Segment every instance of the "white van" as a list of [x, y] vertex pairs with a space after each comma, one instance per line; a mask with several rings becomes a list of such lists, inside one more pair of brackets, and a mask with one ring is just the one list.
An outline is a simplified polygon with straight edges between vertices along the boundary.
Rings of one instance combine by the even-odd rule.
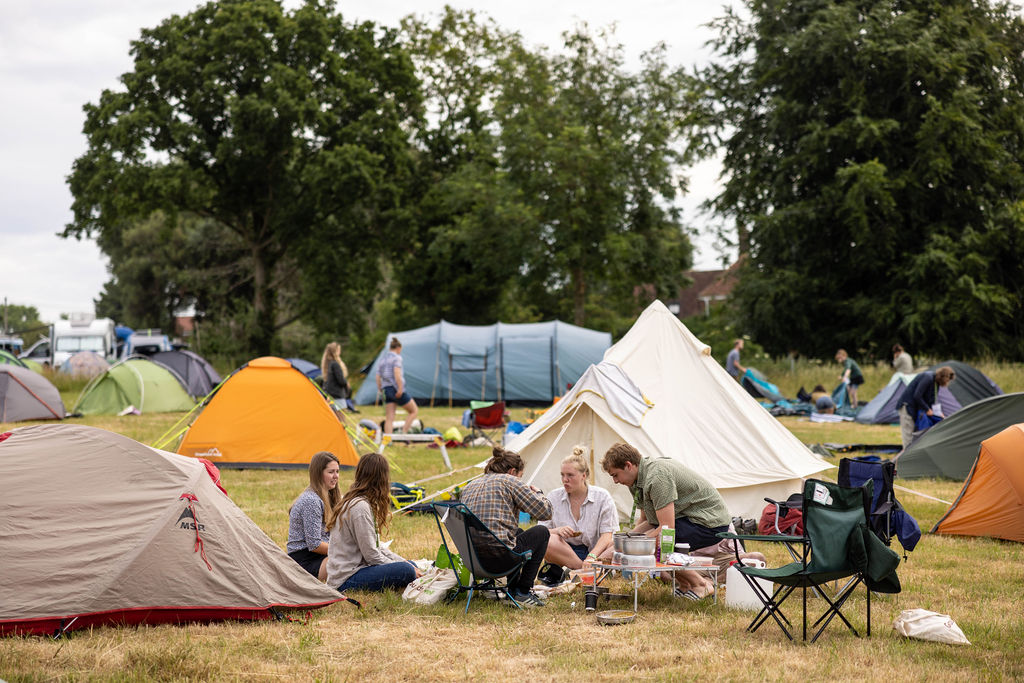
[[116, 349], [115, 324], [110, 318], [96, 318], [90, 313], [71, 313], [68, 320], [55, 321], [53, 328], [54, 346], [54, 366], [59, 367], [74, 353], [85, 350], [95, 351], [108, 360], [114, 360]]

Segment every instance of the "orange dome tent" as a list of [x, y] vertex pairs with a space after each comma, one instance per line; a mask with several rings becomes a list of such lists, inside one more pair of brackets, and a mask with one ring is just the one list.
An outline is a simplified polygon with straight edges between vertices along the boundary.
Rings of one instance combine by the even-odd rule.
[[1011, 426], [981, 442], [980, 452], [957, 499], [932, 530], [933, 533], [992, 537], [1024, 543], [1024, 423]]
[[338, 457], [341, 466], [355, 467], [358, 456], [340, 418], [314, 383], [287, 360], [275, 357], [262, 357], [251, 361], [237, 370], [206, 399], [199, 415], [188, 429], [177, 450], [182, 455], [207, 458], [222, 468], [306, 468], [313, 454], [326, 450]]

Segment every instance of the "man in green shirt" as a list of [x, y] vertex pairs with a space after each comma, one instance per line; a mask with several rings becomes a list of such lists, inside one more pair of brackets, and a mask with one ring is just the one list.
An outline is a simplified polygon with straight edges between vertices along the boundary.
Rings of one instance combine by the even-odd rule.
[[[730, 520], [730, 514], [720, 494], [709, 482], [694, 471], [671, 458], [662, 457], [654, 458], [641, 456], [638, 450], [629, 444], [617, 443], [606, 452], [601, 465], [615, 482], [628, 487], [644, 516], [633, 530], [657, 537], [663, 525], [675, 529], [676, 541], [688, 543], [693, 550], [718, 544], [717, 533], [727, 531]], [[686, 597], [697, 599], [712, 595], [715, 589], [713, 583], [693, 572], [676, 572], [677, 591]]]

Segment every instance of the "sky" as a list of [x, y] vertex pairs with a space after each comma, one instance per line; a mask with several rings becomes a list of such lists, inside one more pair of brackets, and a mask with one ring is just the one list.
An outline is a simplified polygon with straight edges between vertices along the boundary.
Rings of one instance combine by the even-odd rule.
[[[65, 181], [74, 160], [85, 151], [83, 104], [97, 101], [102, 90], [117, 88], [119, 76], [132, 68], [128, 45], [145, 28], [154, 26], [173, 14], [186, 14], [201, 4], [195, 0], [37, 0], [5, 4], [0, 30], [0, 86], [5, 106], [0, 107], [0, 304], [34, 305], [46, 322], [73, 311], [91, 311], [108, 277], [106, 259], [92, 240], [57, 237], [71, 218], [71, 196]], [[722, 13], [722, 2], [643, 0], [611, 2], [607, 0], [501, 0], [449, 1], [338, 0], [337, 6], [347, 20], [369, 20], [394, 26], [406, 14], [435, 15], [447, 4], [491, 16], [503, 28], [519, 31], [530, 44], [558, 47], [561, 33], [584, 21], [592, 28], [613, 26], [631, 64], [637, 64], [640, 53], [659, 42], [666, 42], [670, 63], [688, 66], [705, 63], [712, 57], [704, 43], [713, 36], [704, 24]], [[697, 213], [698, 204], [717, 192], [719, 165], [711, 160], [689, 170], [690, 194], [680, 202], [686, 222], [700, 227], [709, 221]], [[719, 268], [723, 257], [712, 248], [710, 237], [696, 240], [695, 265], [699, 268]], [[285, 0], [286, 8], [298, 5], [294, 0]]]

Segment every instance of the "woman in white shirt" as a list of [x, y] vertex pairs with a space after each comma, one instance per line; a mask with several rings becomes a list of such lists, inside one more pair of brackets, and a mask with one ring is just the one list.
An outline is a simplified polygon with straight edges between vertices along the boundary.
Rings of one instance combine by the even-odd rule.
[[563, 460], [560, 471], [562, 487], [549, 492], [547, 496], [553, 507], [551, 520], [538, 522], [549, 528], [550, 538], [545, 557], [545, 561], [573, 569], [580, 569], [586, 564], [602, 557], [610, 559], [613, 547], [612, 534], [619, 529], [617, 509], [610, 493], [602, 488], [588, 485], [590, 470], [585, 457], [587, 450], [584, 446], [575, 446], [572, 453]]

